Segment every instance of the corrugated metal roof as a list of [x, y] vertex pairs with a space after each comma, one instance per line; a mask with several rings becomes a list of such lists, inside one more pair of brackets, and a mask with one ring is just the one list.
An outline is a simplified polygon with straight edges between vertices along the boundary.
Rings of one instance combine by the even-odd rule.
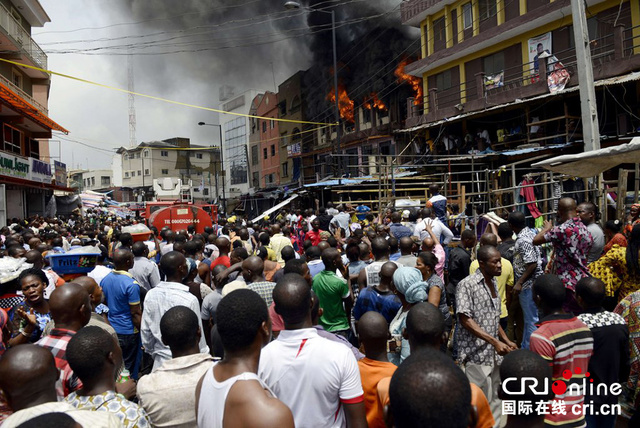
[[[327, 187], [341, 185], [346, 185], [359, 184], [363, 182], [380, 180], [378, 176], [375, 177], [371, 175], [367, 176], [352, 178], [343, 178], [340, 184], [338, 179], [330, 179], [322, 181], [315, 183], [304, 185], [304, 187], [318, 187], [323, 186]], [[419, 172], [415, 171], [406, 171], [402, 170], [402, 171], [394, 173], [394, 178], [400, 178], [415, 175]]]

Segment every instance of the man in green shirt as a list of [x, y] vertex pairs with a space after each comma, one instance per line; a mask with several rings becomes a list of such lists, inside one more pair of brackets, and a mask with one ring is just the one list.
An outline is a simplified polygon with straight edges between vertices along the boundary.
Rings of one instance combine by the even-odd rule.
[[335, 271], [339, 270], [345, 277], [345, 271], [340, 254], [335, 248], [328, 248], [322, 252], [322, 259], [325, 269], [314, 277], [312, 287], [319, 299], [320, 305], [323, 310], [322, 316], [320, 318], [320, 324], [328, 331], [348, 338], [350, 330], [349, 320], [353, 303], [353, 296], [351, 290], [346, 280], [337, 276]]

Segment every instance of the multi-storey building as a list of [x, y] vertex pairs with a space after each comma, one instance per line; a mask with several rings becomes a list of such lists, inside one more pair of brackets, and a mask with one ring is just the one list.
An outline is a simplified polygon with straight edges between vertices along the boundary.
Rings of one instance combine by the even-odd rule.
[[[257, 189], [261, 187], [260, 180], [261, 176], [261, 159], [260, 146], [261, 130], [259, 125], [260, 120], [255, 117], [251, 117], [249, 121], [250, 122], [249, 141], [249, 157], [251, 176], [250, 184], [252, 188]], [[262, 100], [263, 94], [259, 94], [252, 100], [252, 104], [249, 113], [251, 116], [258, 116], [258, 106]]]
[[113, 171], [108, 169], [102, 170], [81, 170], [69, 171], [68, 176], [68, 187], [77, 189], [80, 191], [90, 190], [99, 192], [108, 190], [114, 186], [113, 179]]
[[122, 176], [122, 187], [132, 189], [133, 194], [142, 196], [141, 200], [153, 200], [153, 180], [172, 177], [181, 179], [185, 186], [191, 179], [194, 192], [194, 199], [205, 201], [220, 200], [222, 196], [220, 183], [222, 179], [216, 166], [220, 164], [219, 151], [210, 147], [192, 145], [189, 139], [178, 137], [160, 141], [144, 142], [133, 148], [120, 148], [117, 153], [120, 157], [121, 167], [116, 169], [120, 169]]
[[258, 133], [260, 138], [261, 180], [260, 179], [261, 188], [270, 188], [280, 185], [280, 158], [279, 153], [280, 143], [279, 122], [274, 120], [278, 118], [278, 97], [276, 93], [266, 91], [257, 107], [257, 115], [264, 118], [274, 118], [272, 119], [259, 119], [258, 124]]
[[[223, 169], [225, 176], [226, 184], [227, 210], [231, 210], [242, 194], [249, 194], [253, 188], [250, 182], [251, 172], [248, 153], [249, 149], [249, 135], [251, 123], [248, 117], [235, 115], [223, 114], [219, 120], [223, 130]], [[248, 90], [238, 96], [221, 99], [220, 110], [227, 112], [248, 115], [254, 99], [259, 92], [255, 90]]]
[[[457, 151], [461, 153], [490, 146], [497, 151], [519, 147], [526, 144], [541, 145], [578, 143], [572, 145], [572, 150], [581, 150], [580, 109], [575, 44], [570, 0], [412, 0], [401, 3], [402, 23], [420, 28], [422, 35], [422, 58], [406, 67], [407, 72], [423, 79], [424, 96], [410, 111], [405, 125], [413, 132], [427, 131], [425, 138], [435, 143], [435, 152]], [[599, 113], [601, 135], [613, 143], [637, 131], [639, 124], [637, 106], [637, 76], [631, 73], [640, 68], [640, 3], [636, 0], [586, 0], [587, 21]], [[463, 148], [442, 144], [452, 140], [462, 142]]]
[[[37, 69], [23, 67], [5, 62], [0, 62], [0, 122], [3, 138], [0, 142], [0, 224], [5, 224], [8, 218], [23, 218], [30, 215], [43, 213], [47, 199], [51, 196], [54, 189], [67, 189], [52, 183], [52, 168], [50, 164], [48, 140], [54, 131], [68, 132], [48, 117], [48, 99], [50, 84], [50, 78], [48, 74]], [[36, 0], [0, 0], [0, 43], [2, 47], [0, 58], [8, 59], [14, 62], [43, 69], [47, 69], [47, 57], [45, 53], [31, 37], [31, 28], [44, 26], [50, 19], [40, 3]]]

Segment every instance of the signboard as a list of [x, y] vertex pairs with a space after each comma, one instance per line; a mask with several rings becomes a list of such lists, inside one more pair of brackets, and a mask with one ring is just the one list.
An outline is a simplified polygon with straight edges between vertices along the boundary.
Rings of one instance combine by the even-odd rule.
[[30, 173], [31, 165], [28, 159], [23, 157], [8, 154], [4, 153], [0, 153], [0, 175], [4, 175], [28, 180], [30, 177]]
[[289, 157], [294, 156], [301, 155], [301, 143], [299, 142], [287, 146], [287, 156]]
[[63, 163], [58, 161], [54, 161], [54, 170], [56, 183], [59, 185], [66, 186], [67, 184], [67, 177], [66, 164]]
[[52, 176], [51, 165], [34, 158], [29, 158], [31, 162], [30, 180], [45, 183], [51, 183]]

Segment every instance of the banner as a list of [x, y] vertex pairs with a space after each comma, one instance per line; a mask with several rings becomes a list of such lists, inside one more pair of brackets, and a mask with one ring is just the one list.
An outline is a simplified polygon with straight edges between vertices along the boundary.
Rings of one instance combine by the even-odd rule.
[[539, 56], [545, 53], [550, 56], [552, 52], [552, 34], [553, 33], [549, 32], [530, 39], [528, 41], [529, 63], [533, 63], [533, 68], [536, 74], [538, 74], [539, 65], [538, 60]]
[[289, 157], [294, 156], [301, 155], [301, 143], [299, 142], [294, 144], [287, 146], [287, 156]]
[[549, 57], [548, 68], [548, 73], [547, 82], [550, 93], [554, 93], [563, 90], [568, 82], [569, 82], [570, 76], [568, 72], [561, 62], [557, 60], [556, 56]]
[[504, 71], [491, 76], [485, 76], [484, 81], [485, 85], [485, 89], [488, 90], [504, 86]]

